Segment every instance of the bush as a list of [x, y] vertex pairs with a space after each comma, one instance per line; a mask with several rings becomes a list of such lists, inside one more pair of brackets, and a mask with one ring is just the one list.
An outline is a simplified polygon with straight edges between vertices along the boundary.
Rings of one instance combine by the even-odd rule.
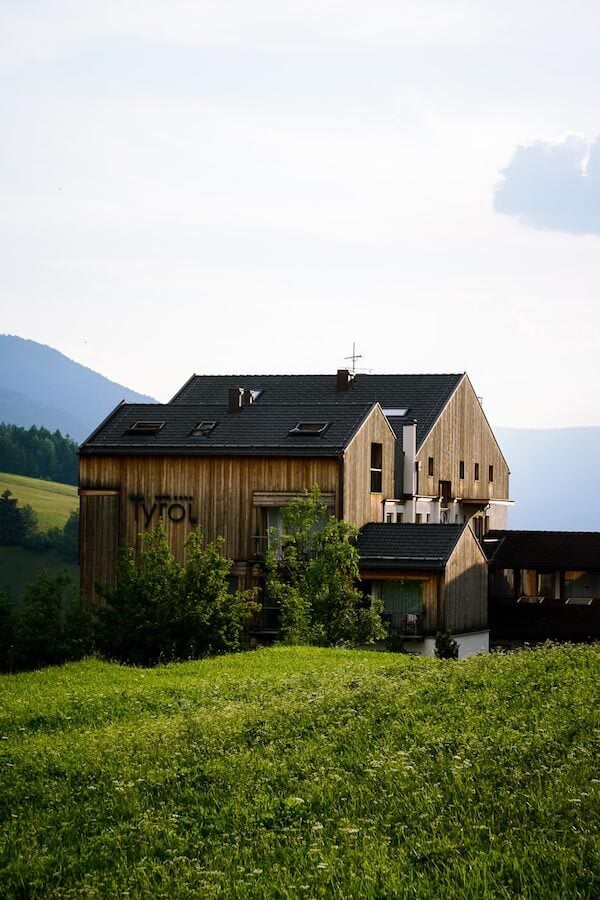
[[84, 608], [80, 598], [68, 598], [68, 592], [73, 589], [73, 583], [66, 572], [51, 574], [42, 572], [38, 579], [29, 585], [17, 604], [5, 595], [0, 596], [0, 671], [22, 671], [82, 658], [93, 650], [93, 636], [91, 616]]
[[353, 542], [358, 528], [334, 517], [326, 518], [327, 509], [316, 486], [312, 491], [282, 510], [285, 532], [278, 541], [274, 541], [267, 555], [266, 570], [266, 590], [271, 602], [280, 606], [280, 629], [282, 640], [293, 643], [306, 642], [333, 645], [345, 644], [354, 645], [370, 643], [385, 636], [381, 620], [381, 604], [365, 598], [356, 586], [359, 579], [358, 552]]
[[435, 639], [435, 657], [439, 659], [458, 659], [459, 651], [459, 644], [453, 639], [448, 631], [444, 631], [442, 632], [437, 632]]
[[186, 543], [187, 565], [179, 565], [170, 549], [163, 524], [160, 520], [156, 527], [142, 537], [142, 546], [138, 562], [132, 548], [122, 550], [119, 557], [116, 588], [110, 592], [100, 590], [108, 605], [99, 610], [99, 647], [104, 654], [124, 662], [142, 665], [151, 665], [161, 662], [202, 657], [210, 654], [235, 651], [242, 647], [245, 620], [257, 607], [252, 601], [253, 592], [229, 592], [228, 578], [232, 563], [221, 555], [221, 542], [205, 545], [201, 532], [192, 533]]

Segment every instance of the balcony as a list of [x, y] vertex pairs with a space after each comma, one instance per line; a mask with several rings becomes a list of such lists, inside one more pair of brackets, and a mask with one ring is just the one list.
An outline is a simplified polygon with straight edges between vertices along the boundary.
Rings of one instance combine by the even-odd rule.
[[400, 615], [389, 613], [382, 613], [382, 620], [385, 626], [387, 626], [389, 634], [396, 634], [405, 637], [414, 637], [418, 638], [423, 636], [423, 612], [407, 612]]

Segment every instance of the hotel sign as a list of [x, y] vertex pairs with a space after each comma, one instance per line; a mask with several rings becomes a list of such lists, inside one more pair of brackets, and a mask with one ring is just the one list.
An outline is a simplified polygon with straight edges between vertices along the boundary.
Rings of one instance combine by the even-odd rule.
[[165, 518], [174, 523], [186, 521], [190, 524], [195, 525], [199, 522], [194, 511], [194, 495], [182, 495], [158, 494], [148, 498], [144, 493], [129, 494], [129, 500], [135, 504], [136, 516], [140, 511], [144, 520], [144, 527], [148, 527], [154, 518]]

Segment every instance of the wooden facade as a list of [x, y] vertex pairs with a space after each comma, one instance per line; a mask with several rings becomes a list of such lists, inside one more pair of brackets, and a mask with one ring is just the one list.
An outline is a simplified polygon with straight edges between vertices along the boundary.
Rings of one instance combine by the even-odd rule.
[[[444, 566], [434, 570], [426, 568], [425, 562], [420, 568], [416, 560], [411, 568], [401, 567], [393, 569], [393, 562], [388, 562], [385, 568], [361, 568], [361, 577], [372, 586], [373, 595], [385, 601], [386, 590], [395, 585], [409, 595], [420, 596], [422, 612], [409, 604], [406, 608], [417, 616], [416, 629], [412, 629], [410, 620], [404, 636], [421, 639], [434, 636], [439, 631], [448, 631], [453, 634], [487, 631], [488, 626], [487, 603], [487, 560], [471, 529], [468, 525], [463, 530], [460, 538]], [[412, 588], [417, 585], [421, 585], [418, 594]]]
[[[476, 500], [483, 503], [491, 499], [509, 500], [509, 469], [469, 379], [465, 375], [417, 452], [417, 460], [419, 468], [418, 494], [440, 496], [440, 482], [450, 483], [449, 497], [465, 500]], [[461, 478], [461, 461], [464, 465], [464, 477]]]
[[[163, 519], [171, 548], [178, 559], [183, 561], [185, 542], [191, 530], [199, 527], [209, 542], [222, 536], [224, 554], [234, 561], [234, 571], [243, 579], [250, 579], [247, 566], [265, 550], [267, 530], [266, 509], [283, 506], [317, 484], [331, 513], [360, 526], [376, 517], [381, 520], [382, 500], [393, 493], [395, 437], [379, 407], [375, 406], [344, 452], [334, 456], [255, 456], [117, 455], [92, 454], [80, 456], [81, 547], [82, 588], [86, 597], [95, 597], [94, 584], [98, 581], [111, 584], [114, 579], [117, 548], [121, 546], [139, 546], [140, 535], [154, 527], [159, 518]], [[382, 492], [371, 493], [371, 443], [382, 444]]]

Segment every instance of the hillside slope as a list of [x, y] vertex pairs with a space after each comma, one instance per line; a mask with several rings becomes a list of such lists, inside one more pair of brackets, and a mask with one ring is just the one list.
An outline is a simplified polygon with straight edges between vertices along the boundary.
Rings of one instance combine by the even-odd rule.
[[80, 443], [121, 400], [140, 403], [154, 402], [152, 398], [132, 391], [77, 363], [50, 347], [14, 336], [0, 335], [0, 421], [25, 427], [33, 425], [44, 426], [52, 431], [57, 429]]
[[8, 489], [14, 497], [18, 499], [18, 506], [31, 505], [38, 515], [40, 530], [46, 530], [52, 527], [63, 527], [72, 511], [78, 510], [79, 506], [78, 494], [75, 486], [0, 472], [0, 494]]
[[7, 896], [35, 896], [293, 898], [299, 897], [406, 898], [590, 898], [599, 894], [600, 876], [597, 746], [600, 674], [600, 647], [550, 647], [518, 654], [475, 657], [460, 663], [380, 653], [308, 648], [279, 648], [144, 671], [92, 661], [24, 675], [0, 677], [0, 762], [4, 787], [0, 799], [0, 879]]

